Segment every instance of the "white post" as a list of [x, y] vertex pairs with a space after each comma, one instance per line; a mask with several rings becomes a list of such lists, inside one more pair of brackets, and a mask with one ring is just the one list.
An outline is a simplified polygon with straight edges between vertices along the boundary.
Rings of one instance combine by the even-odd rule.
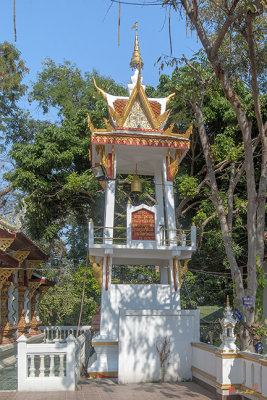
[[88, 235], [89, 239], [89, 248], [92, 248], [94, 244], [94, 225], [92, 221], [89, 221], [88, 231], [89, 237]]
[[18, 346], [17, 344], [18, 365], [18, 391], [26, 390], [27, 388], [27, 384], [26, 386], [28, 364], [27, 355], [27, 339], [26, 337], [23, 333], [17, 340]]
[[112, 244], [113, 233], [113, 229], [109, 229], [114, 227], [114, 218], [115, 196], [115, 182], [114, 180], [112, 181], [108, 181], [106, 182], [105, 203], [105, 211], [104, 226], [107, 227], [103, 231], [104, 240], [103, 243], [110, 244]]
[[67, 384], [68, 390], [73, 390], [73, 392], [76, 388], [75, 375], [75, 355], [77, 342], [73, 335], [71, 333], [66, 340], [67, 344], [66, 355], [66, 372]]
[[166, 223], [168, 231], [168, 239], [170, 240], [169, 245], [172, 246], [177, 246], [177, 236], [176, 227], [175, 208], [174, 199], [173, 186], [173, 182], [167, 180], [167, 171], [166, 160], [163, 160], [163, 173], [164, 189], [165, 199], [166, 219]]
[[[155, 171], [154, 179], [155, 183], [155, 190], [156, 198], [158, 205], [157, 209], [159, 229], [161, 228], [159, 227], [164, 227], [164, 210], [163, 193], [164, 187], [163, 189], [162, 180], [162, 175], [161, 171], [156, 170], [158, 171]], [[162, 230], [158, 232], [156, 232], [158, 245], [165, 245], [167, 244], [163, 241], [165, 232]]]

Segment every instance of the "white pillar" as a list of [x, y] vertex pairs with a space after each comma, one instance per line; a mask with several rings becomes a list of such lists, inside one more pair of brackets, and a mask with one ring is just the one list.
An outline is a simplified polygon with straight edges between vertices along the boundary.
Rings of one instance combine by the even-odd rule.
[[66, 374], [68, 391], [69, 390], [75, 391], [76, 389], [75, 372], [76, 365], [75, 364], [77, 361], [75, 356], [76, 350], [76, 346], [78, 346], [78, 342], [77, 341], [71, 333], [66, 340], [67, 344], [66, 357]]
[[167, 172], [166, 159], [164, 159], [163, 162], [163, 177], [164, 187], [165, 203], [166, 219], [166, 223], [168, 231], [168, 237], [170, 241], [170, 245], [177, 245], [177, 240], [176, 242], [177, 237], [176, 230], [175, 206], [174, 202], [173, 183], [172, 181], [168, 181], [167, 178]]
[[158, 204], [158, 215], [159, 225], [165, 226], [164, 225], [164, 211], [163, 192], [163, 184], [162, 175], [161, 171], [156, 170], [155, 173], [154, 177], [155, 187], [156, 200]]
[[27, 382], [26, 384], [27, 378], [28, 363], [27, 356], [27, 339], [26, 337], [23, 333], [17, 340], [18, 345], [17, 346], [18, 367], [17, 371], [18, 375], [18, 391], [28, 390], [27, 389]]
[[[104, 226], [107, 227], [103, 232], [104, 239], [104, 243], [108, 243], [112, 244], [112, 239], [108, 239], [113, 237], [113, 229], [109, 229], [114, 227], [114, 218], [115, 200], [116, 184], [115, 180], [109, 180], [106, 182], [105, 197], [105, 207]], [[114, 154], [114, 177], [116, 177], [116, 154]]]

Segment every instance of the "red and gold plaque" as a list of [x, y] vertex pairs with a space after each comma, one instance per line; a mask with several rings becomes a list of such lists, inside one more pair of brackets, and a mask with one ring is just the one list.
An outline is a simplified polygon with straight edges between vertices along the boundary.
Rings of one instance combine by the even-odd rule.
[[132, 213], [132, 240], [137, 240], [141, 241], [146, 240], [155, 240], [155, 214], [152, 212], [145, 209], [141, 209]]

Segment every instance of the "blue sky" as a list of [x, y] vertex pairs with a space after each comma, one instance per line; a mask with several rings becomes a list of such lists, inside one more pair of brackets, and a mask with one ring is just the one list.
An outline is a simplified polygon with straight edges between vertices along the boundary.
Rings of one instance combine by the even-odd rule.
[[[17, 48], [22, 52], [22, 57], [30, 70], [27, 82], [36, 80], [36, 73], [42, 69], [41, 62], [48, 56], [57, 63], [61, 63], [65, 59], [75, 63], [83, 72], [95, 69], [101, 74], [114, 78], [116, 82], [126, 86], [130, 80], [131, 72], [129, 65], [133, 49], [134, 39], [134, 30], [130, 29], [138, 19], [140, 48], [144, 64], [143, 77], [144, 84], [156, 86], [159, 78], [158, 68], [153, 65], [160, 55], [170, 54], [168, 28], [168, 11], [160, 6], [139, 6], [121, 5], [121, 45], [118, 47], [118, 4], [114, 3], [107, 14], [111, 1], [108, 0], [16, 0]], [[185, 19], [178, 14], [172, 11], [171, 16], [171, 25], [173, 48], [173, 55], [180, 57], [184, 52], [189, 58], [199, 47], [195, 34], [186, 36], [185, 27]], [[5, 0], [1, 5], [1, 17], [0, 33], [1, 41], [7, 40], [14, 43], [13, 20], [13, 2]]]

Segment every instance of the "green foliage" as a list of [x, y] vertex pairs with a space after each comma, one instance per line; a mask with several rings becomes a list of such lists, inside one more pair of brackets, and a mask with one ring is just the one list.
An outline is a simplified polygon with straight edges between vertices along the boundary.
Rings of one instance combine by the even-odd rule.
[[235, 146], [234, 139], [228, 135], [224, 133], [220, 134], [218, 134], [215, 139], [214, 144], [212, 147], [212, 151], [214, 158], [215, 161], [219, 162], [225, 160], [231, 160], [232, 162], [236, 162], [243, 152], [243, 146], [239, 147]]
[[255, 303], [255, 311], [259, 321], [261, 321], [263, 316], [263, 305], [264, 289], [267, 285], [267, 279], [265, 279], [264, 268], [259, 266], [258, 263], [258, 259], [257, 261], [256, 267], [257, 273], [257, 289]]
[[[9, 139], [14, 142], [10, 154], [16, 166], [14, 170], [5, 176], [13, 185], [17, 189], [24, 193], [27, 206], [27, 220], [28, 230], [34, 239], [43, 237], [49, 241], [60, 234], [60, 230], [68, 226], [70, 216], [83, 225], [87, 224], [87, 220], [95, 213], [99, 213], [98, 201], [102, 196], [102, 190], [91, 173], [88, 151], [90, 147], [90, 134], [87, 124], [87, 112], [91, 114], [91, 119], [96, 126], [103, 124], [103, 117], [108, 117], [105, 103], [94, 87], [90, 73], [83, 76], [76, 66], [68, 62], [57, 65], [48, 58], [43, 64], [43, 70], [38, 76], [38, 80], [33, 86], [30, 98], [38, 102], [44, 113], [48, 113], [52, 109], [57, 109], [60, 122], [56, 123], [33, 121], [29, 115], [20, 112], [16, 126], [10, 125]], [[125, 94], [125, 89], [119, 86], [111, 79], [102, 77], [94, 73], [98, 84], [105, 90], [110, 90], [114, 94]]]
[[[188, 271], [184, 279], [183, 284], [181, 290], [181, 307], [187, 309], [196, 308], [199, 306], [209, 305], [225, 306], [226, 298], [227, 293], [232, 298], [232, 284], [231, 280], [226, 277], [222, 275], [213, 275], [206, 271], [200, 271], [196, 272], [192, 271]], [[194, 265], [193, 260], [190, 264]]]
[[[84, 276], [85, 265], [83, 262], [73, 274], [65, 273], [61, 276], [60, 281], [52, 288], [48, 291], [40, 303], [40, 315], [42, 320], [45, 325], [77, 325], [80, 312], [82, 291]], [[86, 287], [83, 310], [81, 321], [82, 326], [90, 324], [92, 315], [95, 314], [99, 306], [100, 300], [100, 291], [96, 280], [93, 275], [91, 267], [87, 269]]]
[[177, 177], [177, 182], [179, 186], [179, 197], [182, 199], [189, 196], [193, 196], [196, 194], [196, 190], [198, 185], [198, 180], [197, 178], [192, 176], [188, 176], [187, 174], [179, 174]]
[[135, 265], [137, 266], [123, 265], [116, 265], [112, 267], [112, 283], [131, 284], [143, 284], [160, 283], [160, 275], [158, 271], [157, 273], [154, 266]]

